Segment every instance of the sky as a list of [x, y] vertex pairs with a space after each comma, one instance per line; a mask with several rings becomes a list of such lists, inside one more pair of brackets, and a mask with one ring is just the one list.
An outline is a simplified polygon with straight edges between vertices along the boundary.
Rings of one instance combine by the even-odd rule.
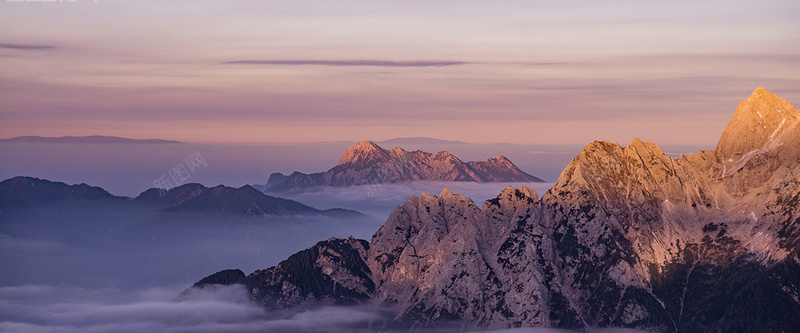
[[738, 104], [761, 86], [798, 105], [800, 96], [800, 1], [787, 1], [268, 1], [260, 0], [218, 1], [69, 0], [50, 2], [7, 0], [0, 2], [0, 139], [17, 136], [111, 135], [135, 138], [159, 138], [201, 143], [306, 142], [375, 140], [421, 136], [478, 143], [584, 144], [597, 139], [627, 143], [636, 136], [659, 144], [714, 145]]

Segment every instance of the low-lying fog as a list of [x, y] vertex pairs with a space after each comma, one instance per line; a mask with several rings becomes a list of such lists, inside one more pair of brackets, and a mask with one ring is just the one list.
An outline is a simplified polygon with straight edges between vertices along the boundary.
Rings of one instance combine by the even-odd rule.
[[209, 274], [225, 268], [240, 268], [247, 273], [272, 266], [296, 252], [326, 238], [351, 236], [369, 240], [397, 205], [401, 205], [410, 196], [427, 192], [437, 194], [446, 187], [469, 196], [479, 207], [484, 200], [496, 197], [506, 186], [530, 186], [543, 193], [552, 183], [529, 183], [410, 182], [412, 183], [359, 186], [346, 188], [325, 188], [282, 195], [318, 208], [342, 207], [361, 211], [371, 216], [360, 219], [345, 219], [316, 216], [303, 216], [248, 220], [205, 217], [176, 212], [160, 213], [132, 208], [100, 207], [85, 204], [77, 207], [66, 204], [41, 209], [35, 214], [0, 217], [0, 265], [6, 268], [0, 276], [0, 285], [45, 284], [65, 284], [89, 287], [114, 287], [128, 289], [192, 283]]
[[[169, 332], [374, 332], [372, 325], [388, 315], [374, 307], [361, 306], [349, 307], [325, 307], [288, 314], [280, 318], [271, 315], [250, 301], [244, 288], [240, 286], [231, 286], [208, 288], [176, 299], [177, 289], [150, 289], [137, 292], [125, 292], [115, 289], [88, 289], [63, 286], [56, 287], [29, 285], [16, 287], [0, 287], [0, 332], [48, 333]], [[519, 328], [484, 332], [511, 333], [567, 333], [572, 331], [544, 328]], [[589, 329], [588, 332], [609, 333], [636, 333], [641, 331], [622, 329]], [[467, 327], [456, 327], [448, 329], [431, 330], [427, 332], [478, 332]]]
[[172, 213], [165, 219], [163, 213], [87, 205], [74, 206], [62, 205], [41, 209], [35, 214], [3, 216], [0, 220], [0, 312], [0, 332], [109, 332], [158, 331], [181, 332], [214, 331], [338, 331], [349, 331], [382, 314], [358, 308], [325, 308], [275, 319], [247, 300], [239, 289], [208, 291], [180, 301], [175, 300], [181, 291], [205, 276], [226, 268], [239, 268], [248, 273], [273, 266], [290, 255], [328, 237], [353, 237], [369, 239], [395, 207], [412, 195], [420, 195], [424, 190], [436, 195], [445, 187], [467, 195], [479, 205], [486, 199], [494, 197], [506, 186], [530, 185], [542, 193], [550, 184], [483, 184], [456, 182], [416, 182], [400, 184], [317, 189], [305, 192], [292, 192], [289, 197], [319, 208], [345, 207], [360, 210], [377, 218], [350, 220], [321, 217], [294, 217], [248, 220], [202, 218], [180, 213]]
[[336, 207], [353, 209], [378, 218], [384, 222], [397, 205], [401, 205], [411, 196], [418, 196], [425, 192], [438, 196], [444, 188], [450, 188], [452, 192], [465, 194], [480, 208], [485, 200], [495, 198], [506, 186], [519, 187], [526, 186], [534, 189], [541, 196], [552, 187], [554, 183], [485, 183], [463, 182], [424, 181], [402, 183], [365, 185], [342, 188], [325, 187], [280, 193], [269, 193], [273, 195], [291, 199], [319, 208], [332, 208]]

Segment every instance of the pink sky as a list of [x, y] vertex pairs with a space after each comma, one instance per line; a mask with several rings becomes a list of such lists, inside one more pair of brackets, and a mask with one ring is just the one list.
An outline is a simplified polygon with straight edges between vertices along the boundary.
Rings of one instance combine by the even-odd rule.
[[800, 98], [800, 4], [796, 1], [614, 1], [608, 2], [486, 1], [92, 1], [80, 0], [76, 3], [0, 3], [0, 138], [27, 135], [112, 135], [136, 138], [158, 138], [197, 142], [312, 142], [422, 136], [479, 143], [582, 144], [599, 138], [626, 143], [636, 136], [663, 144], [713, 145], [740, 101], [759, 85], [798, 105]]

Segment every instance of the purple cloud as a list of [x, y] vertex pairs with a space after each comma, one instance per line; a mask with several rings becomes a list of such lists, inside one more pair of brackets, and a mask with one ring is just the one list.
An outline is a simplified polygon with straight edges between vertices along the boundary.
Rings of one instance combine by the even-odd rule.
[[47, 50], [56, 49], [56, 46], [40, 44], [29, 44], [7, 43], [0, 43], [0, 48], [19, 50], [26, 50], [30, 51], [41, 50]]
[[367, 307], [326, 307], [293, 313], [271, 314], [250, 300], [248, 292], [241, 285], [227, 286], [217, 286], [197, 290], [176, 299], [177, 292], [165, 289], [154, 289], [137, 292], [129, 292], [113, 289], [89, 290], [66, 286], [53, 287], [47, 286], [28, 285], [16, 287], [0, 287], [0, 332], [61, 332], [65, 333], [124, 332], [306, 332], [354, 331], [366, 333], [369, 329], [354, 329], [367, 326], [370, 321], [382, 319], [382, 314], [375, 309]]
[[469, 62], [444, 60], [442, 61], [426, 61], [422, 60], [408, 61], [367, 60], [239, 60], [226, 62], [223, 64], [239, 64], [262, 65], [310, 65], [333, 66], [365, 66], [388, 67], [438, 67], [460, 65], [469, 64]]

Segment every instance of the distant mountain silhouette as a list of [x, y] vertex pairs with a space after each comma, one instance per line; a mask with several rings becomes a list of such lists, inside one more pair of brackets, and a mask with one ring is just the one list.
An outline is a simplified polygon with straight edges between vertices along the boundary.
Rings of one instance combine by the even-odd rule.
[[122, 206], [118, 209], [142, 209], [167, 213], [173, 212], [206, 214], [213, 213], [235, 218], [246, 218], [280, 216], [316, 215], [337, 218], [360, 217], [366, 216], [356, 211], [336, 208], [325, 210], [320, 210], [295, 201], [266, 195], [262, 192], [248, 185], [238, 188], [227, 187], [222, 185], [211, 188], [198, 184], [187, 184], [167, 190], [153, 188], [145, 191], [135, 198], [115, 196], [100, 188], [84, 184], [73, 185], [30, 177], [19, 176], [0, 182], [0, 215], [26, 209], [34, 209], [59, 204], [80, 203], [80, 207], [106, 206], [113, 203]]
[[75, 143], [106, 144], [110, 143], [125, 144], [183, 144], [183, 142], [171, 140], [153, 139], [134, 139], [112, 136], [103, 136], [96, 135], [92, 136], [74, 136], [52, 137], [30, 136], [20, 136], [7, 139], [0, 139], [0, 142], [19, 143]]
[[42, 203], [68, 200], [72, 201], [79, 200], [119, 200], [125, 198], [115, 196], [111, 194], [99, 187], [90, 186], [86, 184], [72, 185], [68, 185], [62, 182], [57, 182], [31, 177], [18, 176], [0, 182], [0, 192], [7, 196], [17, 201], [38, 205]]
[[321, 215], [335, 217], [343, 217], [343, 215], [362, 215], [356, 211], [339, 209], [320, 210], [303, 204], [296, 201], [269, 196], [251, 186], [247, 185], [237, 188], [219, 186], [208, 188], [199, 184], [194, 183], [183, 185], [166, 191], [155, 189], [150, 189], [144, 192], [134, 199], [135, 202], [146, 203], [152, 203], [162, 206], [166, 211], [181, 212], [213, 212], [233, 214], [239, 216], [249, 217], [260, 216]]
[[371, 141], [362, 141], [352, 146], [345, 151], [336, 166], [324, 172], [309, 174], [296, 172], [286, 177], [278, 173], [270, 176], [270, 181], [262, 188], [267, 192], [275, 192], [307, 187], [320, 186], [342, 187], [360, 185], [380, 184], [422, 180], [491, 182], [543, 182], [543, 180], [522, 171], [503, 155], [478, 162], [464, 162], [445, 150], [436, 154], [420, 151], [407, 151], [399, 147], [387, 151]]

